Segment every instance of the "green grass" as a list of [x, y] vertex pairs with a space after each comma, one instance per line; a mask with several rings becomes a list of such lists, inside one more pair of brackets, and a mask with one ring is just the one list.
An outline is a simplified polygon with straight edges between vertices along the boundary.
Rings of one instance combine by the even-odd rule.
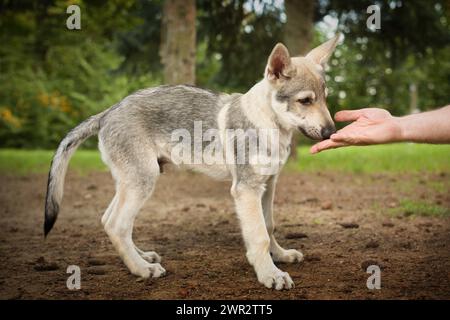
[[436, 216], [441, 217], [446, 216], [450, 216], [450, 208], [443, 207], [435, 204], [431, 204], [425, 201], [402, 200], [399, 206], [391, 209], [391, 213], [396, 214], [402, 214], [406, 216]]
[[[4, 149], [0, 149], [0, 173], [7, 174], [14, 174], [23, 175], [31, 173], [41, 173], [48, 172], [54, 151], [42, 150], [24, 150]], [[100, 157], [100, 153], [95, 150], [78, 150], [71, 159], [69, 168], [83, 174], [93, 171], [103, 171], [107, 169]]]
[[396, 173], [407, 172], [418, 172], [422, 171], [431, 172], [450, 172], [450, 145], [428, 145], [420, 144], [405, 143], [398, 144], [358, 147], [349, 147], [325, 151], [315, 155], [310, 155], [308, 147], [300, 147], [298, 150], [298, 161], [289, 163], [288, 168], [304, 172], [333, 171], [352, 173], [371, 173], [392, 172]]
[[[342, 148], [323, 152], [316, 155], [309, 154], [309, 147], [298, 147], [299, 158], [297, 162], [289, 162], [286, 169], [305, 172], [329, 171], [349, 173], [410, 172], [424, 171], [429, 172], [450, 172], [450, 145], [393, 144], [379, 146]], [[42, 150], [26, 150], [0, 149], [0, 173], [24, 175], [30, 173], [42, 173], [48, 171], [52, 156], [54, 151]], [[86, 173], [92, 171], [102, 171], [106, 169], [97, 150], [78, 150], [70, 162], [70, 168], [81, 173]]]

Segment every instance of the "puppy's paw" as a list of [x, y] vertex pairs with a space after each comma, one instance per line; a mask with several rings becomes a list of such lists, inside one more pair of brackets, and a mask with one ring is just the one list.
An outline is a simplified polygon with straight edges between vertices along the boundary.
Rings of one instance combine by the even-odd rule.
[[300, 262], [304, 260], [303, 254], [299, 251], [294, 249], [290, 249], [288, 250], [284, 250], [274, 253], [272, 253], [273, 257], [274, 262], [282, 262], [287, 263]]
[[150, 278], [150, 277], [154, 278], [158, 278], [165, 275], [166, 274], [166, 270], [158, 263], [147, 263], [141, 267], [134, 270], [131, 272], [135, 275], [142, 278]]
[[150, 263], [159, 263], [161, 262], [161, 258], [156, 252], [152, 251], [147, 251], [149, 252], [140, 252], [141, 257], [145, 260]]
[[166, 274], [166, 270], [158, 263], [151, 263], [153, 264], [149, 264], [148, 268], [150, 272], [151, 277], [156, 278], [163, 276]]
[[260, 277], [258, 274], [258, 281], [268, 288], [273, 288], [277, 290], [281, 290], [286, 289], [288, 290], [294, 287], [294, 283], [291, 278], [289, 274], [278, 269], [279, 268], [275, 268], [271, 271], [261, 275]]

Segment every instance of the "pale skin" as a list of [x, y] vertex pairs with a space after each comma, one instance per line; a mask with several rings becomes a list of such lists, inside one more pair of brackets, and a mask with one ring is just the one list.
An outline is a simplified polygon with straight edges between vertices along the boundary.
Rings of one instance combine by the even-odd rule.
[[330, 139], [324, 140], [312, 146], [310, 152], [314, 154], [325, 150], [330, 149], [354, 145], [368, 145], [398, 142], [439, 143], [450, 143], [450, 105], [439, 109], [427, 112], [400, 117], [393, 117], [387, 110], [376, 108], [368, 108], [356, 110], [346, 110], [340, 111], [335, 114], [335, 120], [339, 122], [353, 122], [332, 135]]

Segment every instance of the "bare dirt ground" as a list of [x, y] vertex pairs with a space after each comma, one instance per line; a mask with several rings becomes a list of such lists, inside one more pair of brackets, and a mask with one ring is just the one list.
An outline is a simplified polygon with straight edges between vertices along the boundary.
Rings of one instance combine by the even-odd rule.
[[[215, 182], [206, 177], [190, 173], [176, 173], [170, 170], [160, 178], [154, 196], [147, 202], [136, 223], [134, 236], [135, 242], [142, 250], [154, 250], [161, 255], [168, 275], [160, 279], [140, 281], [129, 273], [114, 250], [101, 225], [100, 219], [113, 195], [113, 181], [108, 173], [93, 173], [85, 176], [69, 173], [66, 182], [66, 191], [59, 218], [47, 240], [43, 239], [42, 228], [46, 175], [32, 175], [24, 177], [0, 176], [0, 298], [7, 299], [287, 299], [450, 299], [450, 218], [395, 215], [389, 213], [391, 207], [396, 207], [403, 198], [422, 199], [450, 208], [449, 189], [439, 191], [430, 186], [450, 180], [448, 174], [410, 175], [365, 175], [284, 173], [279, 181], [275, 204], [275, 215], [277, 223], [277, 238], [284, 247], [300, 249], [305, 255], [305, 261], [299, 264], [280, 264], [281, 269], [289, 272], [296, 285], [293, 290], [280, 292], [267, 289], [260, 285], [247, 261], [227, 182]], [[78, 265], [81, 269], [81, 291], [69, 291], [66, 287], [67, 265]], [[365, 286], [368, 275], [364, 268], [374, 263], [381, 267], [381, 290], [370, 290]]]

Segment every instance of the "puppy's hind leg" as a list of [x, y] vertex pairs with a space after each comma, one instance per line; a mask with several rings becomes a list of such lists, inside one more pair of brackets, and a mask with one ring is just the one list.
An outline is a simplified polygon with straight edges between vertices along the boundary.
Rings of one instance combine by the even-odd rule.
[[104, 227], [109, 218], [111, 213], [116, 205], [117, 203], [117, 198], [116, 194], [113, 198], [113, 199], [106, 210], [101, 219], [101, 222]]
[[[151, 263], [155, 262], [159, 263], [161, 262], [161, 258], [156, 252], [152, 251], [145, 252], [141, 250], [136, 246], [135, 247], [135, 248], [141, 257], [145, 260]], [[112, 212], [117, 204], [118, 200], [118, 196], [116, 195], [115, 195], [102, 217], [101, 222], [103, 226], [105, 226]]]
[[151, 193], [153, 189], [159, 174], [159, 169], [156, 157], [151, 151], [145, 152], [141, 150], [138, 155], [133, 155], [127, 154], [127, 161], [123, 162], [127, 165], [122, 165], [120, 161], [114, 164], [117, 181], [117, 187], [115, 199], [111, 205], [111, 211], [105, 223], [105, 229], [113, 245], [119, 253], [122, 259], [132, 274], [145, 278], [152, 277], [159, 277], [165, 274], [164, 268], [158, 263], [150, 263], [139, 254], [132, 240], [132, 234], [134, 221], [145, 201]]
[[136, 246], [135, 247], [135, 248], [142, 258], [147, 261], [151, 263], [159, 263], [161, 262], [161, 258], [157, 253], [153, 251], [149, 251], [145, 252], [141, 250]]
[[[111, 159], [110, 160], [109, 154], [104, 145], [102, 136], [99, 136], [99, 141], [98, 145], [101, 155], [101, 157], [103, 161], [109, 168], [114, 179], [116, 183], [116, 190], [117, 188], [117, 172], [115, 172], [116, 169], [114, 164]], [[116, 193], [102, 217], [100, 221], [104, 227], [117, 203], [118, 198]]]

